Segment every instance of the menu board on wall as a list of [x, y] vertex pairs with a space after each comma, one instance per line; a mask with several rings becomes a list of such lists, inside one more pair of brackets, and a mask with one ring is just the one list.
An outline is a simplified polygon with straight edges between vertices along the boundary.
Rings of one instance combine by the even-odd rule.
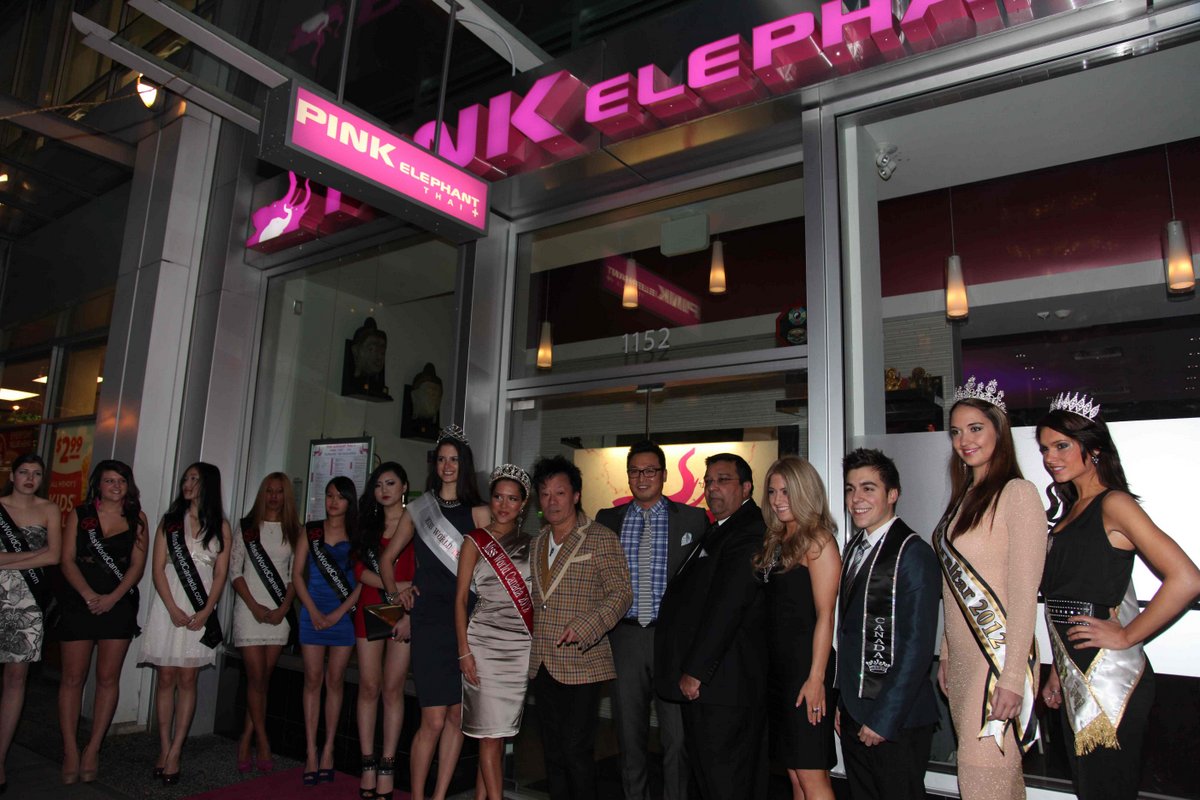
[[325, 518], [324, 495], [326, 484], [335, 476], [346, 476], [354, 482], [356, 494], [361, 494], [371, 470], [373, 443], [373, 437], [311, 440], [305, 506], [305, 522]]
[[[755, 477], [755, 500], [761, 495], [762, 476], [778, 456], [778, 441], [752, 441], [673, 445], [663, 445], [668, 471], [663, 493], [676, 503], [705, 507], [703, 480], [706, 458], [721, 453], [731, 453], [742, 456], [750, 466]], [[573, 460], [583, 475], [582, 503], [586, 514], [594, 517], [596, 510], [629, 502], [631, 498], [626, 470], [627, 447], [608, 447], [576, 450]]]
[[58, 426], [55, 432], [54, 451], [50, 468], [48, 498], [59, 507], [64, 519], [85, 497], [92, 459], [94, 434], [94, 422]]

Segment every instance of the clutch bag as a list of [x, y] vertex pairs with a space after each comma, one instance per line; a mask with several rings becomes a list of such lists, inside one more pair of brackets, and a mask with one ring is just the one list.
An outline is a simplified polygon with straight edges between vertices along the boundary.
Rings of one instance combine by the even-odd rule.
[[373, 641], [390, 638], [394, 626], [405, 614], [406, 610], [402, 605], [381, 603], [365, 606], [364, 622], [368, 640]]

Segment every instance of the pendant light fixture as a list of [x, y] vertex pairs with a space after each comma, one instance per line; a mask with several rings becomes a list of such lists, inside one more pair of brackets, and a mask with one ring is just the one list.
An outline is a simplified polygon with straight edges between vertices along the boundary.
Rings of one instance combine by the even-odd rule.
[[716, 239], [712, 245], [712, 252], [709, 281], [709, 294], [720, 295], [726, 293], [727, 285], [723, 245], [722, 240]]
[[139, 74], [136, 84], [136, 92], [144, 106], [148, 109], [153, 109], [157, 102], [159, 95], [159, 88], [146, 79], [144, 75]]
[[1191, 249], [1185, 223], [1177, 218], [1174, 201], [1168, 147], [1164, 144], [1164, 152], [1171, 209], [1171, 220], [1167, 222], [1163, 234], [1164, 264], [1168, 294], [1183, 294], [1195, 290], [1195, 273]]
[[626, 264], [622, 297], [622, 307], [628, 309], [636, 309], [639, 304], [639, 293], [637, 277], [637, 264], [634, 258], [631, 256], [626, 259]]
[[966, 287], [962, 272], [961, 259], [957, 253], [955, 240], [953, 206], [953, 190], [951, 186], [948, 190], [949, 198], [951, 242], [951, 253], [946, 262], [946, 282], [945, 297], [946, 317], [951, 320], [960, 320], [966, 318], [969, 312], [969, 305]]
[[553, 359], [551, 325], [548, 314], [549, 302], [549, 277], [547, 273], [545, 288], [545, 299], [544, 314], [536, 358], [536, 365], [538, 369], [548, 370], [552, 368]]

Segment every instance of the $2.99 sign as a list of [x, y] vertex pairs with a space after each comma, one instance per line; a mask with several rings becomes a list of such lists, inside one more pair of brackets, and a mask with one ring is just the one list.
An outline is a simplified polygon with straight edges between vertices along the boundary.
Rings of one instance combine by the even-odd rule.
[[53, 459], [50, 470], [49, 487], [49, 499], [59, 507], [64, 517], [84, 499], [92, 458], [94, 434], [94, 423], [60, 426], [56, 431]]

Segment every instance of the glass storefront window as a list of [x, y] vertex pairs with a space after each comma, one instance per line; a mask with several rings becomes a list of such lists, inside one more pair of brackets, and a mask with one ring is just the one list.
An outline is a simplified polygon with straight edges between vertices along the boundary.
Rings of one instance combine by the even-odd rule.
[[55, 406], [54, 417], [70, 417], [94, 415], [101, 386], [105, 351], [104, 344], [67, 351], [65, 373]]
[[806, 344], [806, 314], [802, 180], [798, 166], [533, 232], [519, 238], [516, 306], [511, 375], [519, 378], [656, 362], [669, 369], [672, 362], [695, 356], [750, 352]]
[[51, 358], [47, 355], [28, 359], [8, 361], [4, 364], [0, 376], [0, 425], [28, 423], [40, 420], [45, 416], [45, 399]]
[[[1192, 467], [1177, 445], [1200, 434], [1200, 301], [1195, 294], [1169, 295], [1164, 279], [1162, 230], [1172, 215], [1189, 224], [1193, 251], [1200, 242], [1200, 195], [1193, 176], [1200, 175], [1200, 118], [1155, 120], [1138, 87], [1200, 68], [1200, 45], [1191, 43], [1158, 50], [1096, 68], [1084, 61], [1051, 80], [1013, 78], [991, 93], [949, 92], [845, 116], [838, 123], [845, 331], [847, 447], [880, 447], [897, 462], [904, 487], [898, 511], [915, 531], [932, 532], [949, 496], [947, 423], [955, 386], [971, 376], [999, 380], [1006, 401], [1021, 470], [1041, 491], [1049, 484], [1032, 428], [1059, 392], [1084, 392], [1101, 402], [1132, 487], [1148, 514], [1196, 560], [1200, 549], [1186, 502]], [[1193, 698], [1200, 676], [1192, 657], [1198, 611], [1191, 610], [1149, 644], [1146, 652], [1158, 675], [1158, 698], [1149, 722], [1141, 791], [1159, 796], [1194, 797], [1195, 780], [1170, 741], [1196, 739]], [[1025, 758], [1026, 784], [1068, 791], [1070, 779], [1058, 714], [1042, 712], [1043, 740]], [[948, 320], [947, 257], [959, 255], [970, 310], [964, 320]], [[946, 708], [933, 746], [932, 773], [954, 773], [958, 744]], [[1143, 605], [1157, 591], [1158, 579], [1140, 559], [1134, 567], [1134, 586]], [[889, 150], [900, 157], [886, 179], [873, 168], [878, 153]], [[1140, 125], [1098, 134], [1115, 109]], [[1184, 90], [1166, 83], [1152, 104], [1182, 102]], [[1051, 120], [1033, 109], [1069, 106], [1071, 114]], [[1051, 653], [1044, 623], [1038, 622], [1042, 662]]]
[[276, 277], [269, 284], [254, 413], [246, 494], [249, 503], [263, 474], [282, 469], [296, 482], [298, 499], [303, 499], [310, 440], [371, 436], [376, 460], [396, 460], [406, 467], [414, 489], [422, 487], [427, 456], [440, 426], [449, 423], [455, 358], [457, 249], [437, 240], [365, 254]]

